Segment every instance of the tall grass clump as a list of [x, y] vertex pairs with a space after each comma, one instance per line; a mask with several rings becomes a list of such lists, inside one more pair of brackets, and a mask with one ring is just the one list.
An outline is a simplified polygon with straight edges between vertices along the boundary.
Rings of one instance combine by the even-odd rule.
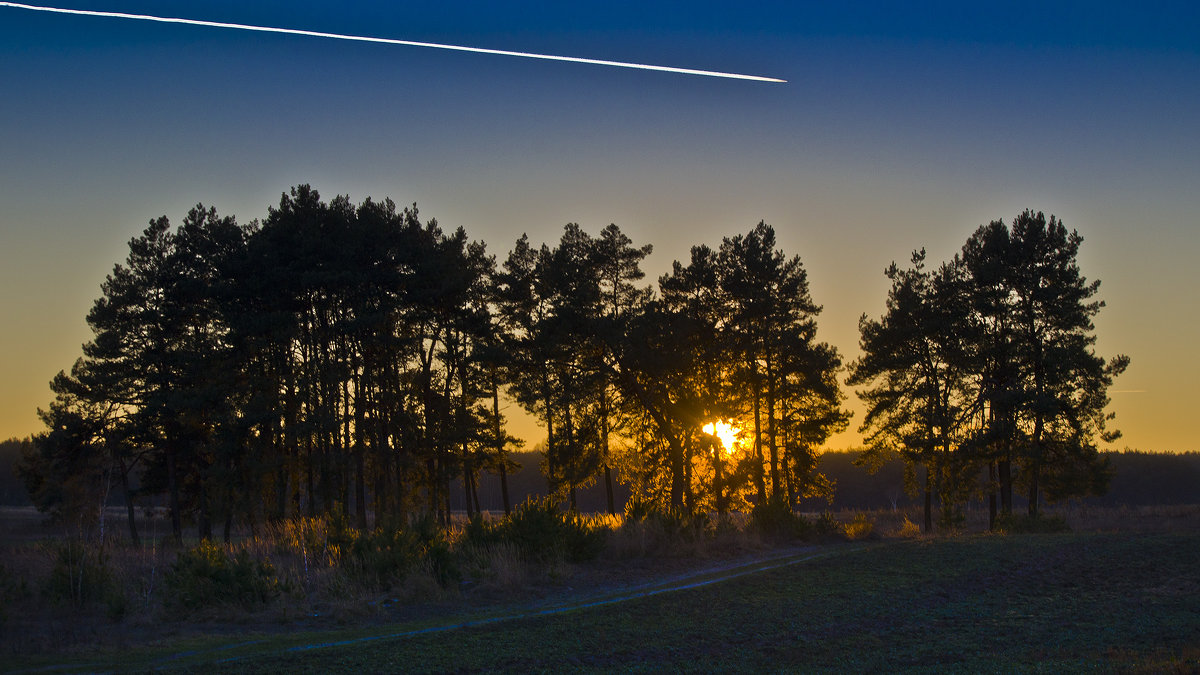
[[861, 512], [855, 514], [852, 520], [841, 527], [846, 537], [851, 540], [858, 540], [871, 538], [875, 536], [874, 529], [874, 523], [866, 514]]
[[1001, 514], [997, 517], [995, 531], [1012, 534], [1043, 534], [1064, 533], [1072, 531], [1065, 519], [1059, 516], [1006, 514]]
[[921, 529], [919, 525], [913, 522], [904, 514], [903, 520], [896, 530], [895, 536], [902, 538], [916, 538], [921, 536]]
[[702, 555], [710, 543], [714, 532], [707, 514], [694, 515], [638, 499], [632, 499], [627, 504], [623, 521], [610, 537], [609, 550], [615, 558], [632, 558], [650, 556], [673, 556]]

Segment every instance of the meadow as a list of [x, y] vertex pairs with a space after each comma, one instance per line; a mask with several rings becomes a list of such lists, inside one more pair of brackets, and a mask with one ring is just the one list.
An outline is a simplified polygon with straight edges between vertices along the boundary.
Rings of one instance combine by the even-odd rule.
[[[569, 546], [535, 560], [496, 525], [481, 533], [462, 525], [446, 540], [444, 552], [413, 562], [406, 575], [383, 583], [346, 547], [333, 565], [317, 535], [286, 528], [219, 549], [235, 569], [239, 550], [248, 562], [216, 595], [185, 602], [178, 599], [180, 569], [195, 571], [197, 546], [145, 555], [113, 542], [104, 565], [110, 578], [95, 596], [73, 598], [52, 572], [63, 567], [64, 540], [17, 536], [22, 529], [10, 525], [5, 546], [4, 669], [70, 672], [155, 670], [253, 672], [604, 672], [619, 671], [960, 672], [1195, 672], [1200, 664], [1200, 510], [1196, 506], [1133, 509], [1073, 509], [1042, 520], [1044, 532], [979, 533], [967, 530], [952, 536], [921, 536], [904, 515], [885, 512], [813, 519], [801, 537], [766, 532], [752, 521], [702, 527], [650, 518], [634, 523], [602, 518], [579, 529], [605, 533], [588, 556], [573, 555]], [[271, 560], [275, 588], [253, 590], [264, 560]], [[37, 562], [52, 571], [40, 578], [17, 576], [21, 561]], [[287, 537], [299, 537], [301, 561], [288, 552]], [[193, 568], [177, 564], [190, 554]]]

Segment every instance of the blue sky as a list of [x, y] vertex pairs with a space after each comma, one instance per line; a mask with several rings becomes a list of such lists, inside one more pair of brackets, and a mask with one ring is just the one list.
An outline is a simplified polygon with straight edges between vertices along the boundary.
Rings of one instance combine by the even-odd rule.
[[[292, 185], [311, 182], [324, 196], [390, 197], [484, 241], [501, 257], [524, 231], [535, 241], [554, 241], [571, 220], [595, 233], [611, 222], [656, 250], [645, 266], [653, 278], [699, 243], [715, 244], [764, 220], [775, 226], [785, 252], [803, 257], [821, 314], [820, 335], [850, 359], [857, 355], [856, 319], [883, 311], [885, 265], [925, 246], [935, 261], [950, 258], [978, 225], [1031, 208], [1055, 214], [1085, 237], [1080, 265], [1109, 304], [1097, 321], [1101, 355], [1129, 354], [1134, 362], [1112, 394], [1124, 445], [1153, 450], [1197, 450], [1188, 420], [1200, 399], [1191, 386], [1200, 370], [1190, 351], [1200, 340], [1192, 267], [1200, 252], [1200, 10], [1191, 3], [775, 3], [504, 3], [160, 2], [114, 0], [57, 6], [203, 19], [749, 73], [788, 79], [787, 84], [763, 84], [394, 46], [0, 9], [0, 318], [0, 438], [38, 430], [34, 409], [49, 402], [48, 379], [71, 363], [89, 334], [83, 319], [104, 277], [149, 219], [165, 214], [176, 220], [199, 201], [246, 221], [260, 217]], [[858, 442], [850, 433], [833, 442], [839, 447]]]

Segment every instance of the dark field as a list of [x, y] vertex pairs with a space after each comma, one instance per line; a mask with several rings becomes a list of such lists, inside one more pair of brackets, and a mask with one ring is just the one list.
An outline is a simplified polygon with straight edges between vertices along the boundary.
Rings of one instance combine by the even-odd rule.
[[[74, 645], [60, 652], [28, 654], [7, 644], [4, 669], [58, 672], [168, 670], [195, 672], [550, 672], [572, 671], [983, 672], [1197, 672], [1200, 668], [1200, 534], [1192, 507], [1177, 510], [1089, 512], [1090, 528], [1075, 521], [1073, 533], [896, 538], [744, 552], [718, 560], [712, 550], [702, 559], [600, 560], [587, 566], [560, 569], [520, 592], [436, 597], [423, 611], [342, 619], [343, 628], [259, 615], [238, 620], [227, 615], [174, 618], [174, 629], [122, 635], [121, 624], [94, 630], [90, 641], [84, 624], [77, 625]], [[9, 615], [5, 630], [21, 629], [19, 617]], [[699, 581], [713, 583], [677, 590], [666, 590]]]

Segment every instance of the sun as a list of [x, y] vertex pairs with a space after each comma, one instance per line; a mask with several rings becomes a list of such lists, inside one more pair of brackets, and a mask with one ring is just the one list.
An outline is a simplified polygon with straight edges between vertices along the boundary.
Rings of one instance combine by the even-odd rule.
[[706, 424], [701, 429], [706, 433], [714, 436], [720, 441], [722, 446], [727, 453], [732, 453], [738, 437], [740, 433], [740, 429], [726, 422], [717, 421]]

